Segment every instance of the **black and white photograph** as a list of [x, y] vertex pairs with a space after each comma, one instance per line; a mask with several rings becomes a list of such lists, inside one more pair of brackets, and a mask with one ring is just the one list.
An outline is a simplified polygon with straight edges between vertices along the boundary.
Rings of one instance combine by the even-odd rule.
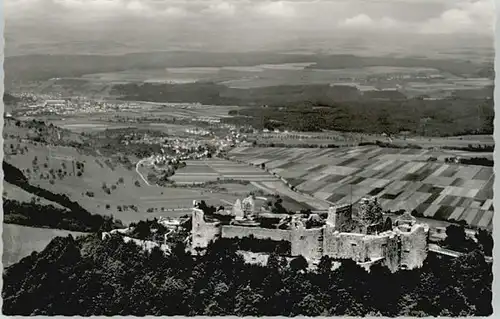
[[8, 316], [165, 316], [488, 317], [493, 316], [494, 184], [494, 83], [496, 6], [494, 0], [5, 0], [3, 10], [3, 151], [2, 314]]

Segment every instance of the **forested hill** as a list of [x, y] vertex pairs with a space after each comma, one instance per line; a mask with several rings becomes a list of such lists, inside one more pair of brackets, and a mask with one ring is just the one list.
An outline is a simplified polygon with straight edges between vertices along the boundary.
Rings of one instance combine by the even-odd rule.
[[125, 244], [120, 238], [111, 238], [103, 241], [95, 235], [75, 240], [71, 237], [54, 239], [43, 252], [33, 254], [7, 269], [4, 275], [3, 296], [3, 313], [7, 315], [180, 315], [293, 316], [297, 315], [316, 316], [346, 315], [355, 316], [375, 315], [396, 316], [487, 316], [492, 313], [492, 270], [478, 250], [457, 259], [450, 259], [430, 255], [423, 268], [391, 274], [384, 268], [375, 266], [369, 274], [351, 261], [343, 260], [341, 268], [331, 271], [331, 260], [323, 258], [317, 272], [305, 271], [302, 256], [295, 259], [289, 264], [277, 255], [271, 255], [268, 267], [245, 264], [232, 247], [218, 241], [210, 247], [207, 254], [195, 261], [185, 253], [182, 245], [174, 247], [172, 256], [165, 257], [158, 249], [144, 254], [132, 243]]

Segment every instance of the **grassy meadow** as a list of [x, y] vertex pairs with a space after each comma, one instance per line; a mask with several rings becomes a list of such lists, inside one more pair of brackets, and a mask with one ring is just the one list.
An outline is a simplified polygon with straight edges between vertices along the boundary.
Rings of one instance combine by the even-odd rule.
[[[126, 223], [147, 218], [176, 215], [189, 213], [193, 200], [204, 200], [213, 205], [220, 205], [234, 202], [237, 197], [229, 194], [216, 195], [202, 190], [175, 188], [168, 188], [146, 185], [134, 169], [130, 169], [115, 161], [105, 157], [93, 156], [80, 153], [77, 149], [69, 147], [53, 146], [49, 148], [43, 145], [27, 144], [27, 150], [22, 154], [5, 154], [5, 160], [23, 171], [30, 183], [58, 194], [66, 194], [71, 200], [76, 201], [90, 212], [105, 215], [112, 215]], [[24, 146], [23, 142], [19, 143]]]

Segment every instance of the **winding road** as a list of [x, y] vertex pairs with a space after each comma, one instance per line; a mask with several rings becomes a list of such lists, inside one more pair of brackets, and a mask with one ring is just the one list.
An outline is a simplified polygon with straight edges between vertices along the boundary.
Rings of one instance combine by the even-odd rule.
[[[463, 255], [463, 253], [462, 253], [444, 248], [436, 244], [429, 244], [429, 251], [440, 254], [448, 256], [455, 258], [457, 258]], [[485, 258], [486, 262], [490, 263], [493, 262], [493, 258], [490, 256], [485, 256]]]
[[144, 162], [149, 160], [152, 158], [146, 158], [139, 160], [136, 164], [136, 171], [137, 173], [141, 178], [144, 182], [145, 183], [149, 186], [154, 186], [152, 185], [151, 185], [139, 170], [140, 165]]

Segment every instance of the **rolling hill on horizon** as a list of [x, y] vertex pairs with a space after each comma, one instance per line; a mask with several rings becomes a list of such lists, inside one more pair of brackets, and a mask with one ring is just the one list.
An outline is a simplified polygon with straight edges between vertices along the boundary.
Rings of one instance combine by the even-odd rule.
[[310, 69], [342, 69], [356, 67], [389, 66], [398, 67], [411, 67], [434, 68], [460, 76], [477, 76], [492, 75], [493, 64], [474, 63], [466, 60], [383, 57], [365, 57], [349, 54], [331, 54], [325, 55], [293, 54], [266, 52], [226, 53], [218, 52], [184, 51], [169, 51], [161, 52], [152, 52], [132, 53], [117, 55], [61, 55], [41, 54], [5, 57], [4, 65], [6, 84], [19, 81], [37, 81], [60, 77], [78, 77], [86, 74], [123, 71], [129, 69], [149, 69], [183, 67], [197, 67], [252, 66], [266, 64], [311, 63]]

